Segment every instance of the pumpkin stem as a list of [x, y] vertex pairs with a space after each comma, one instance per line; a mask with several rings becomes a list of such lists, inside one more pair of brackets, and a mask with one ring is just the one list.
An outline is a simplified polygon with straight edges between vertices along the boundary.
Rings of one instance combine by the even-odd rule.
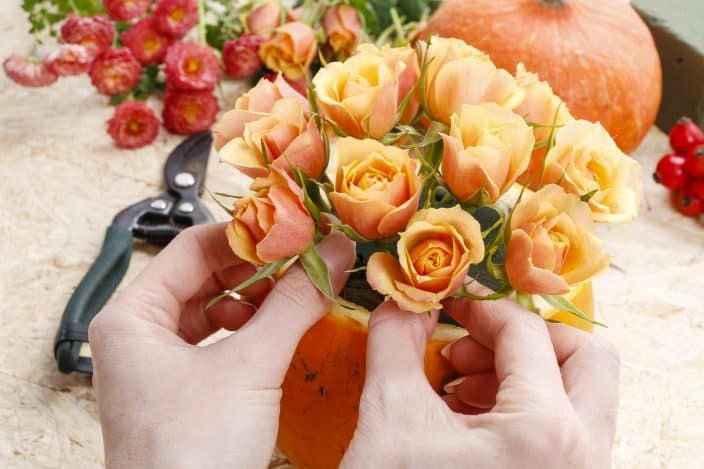
[[565, 0], [539, 0], [539, 2], [549, 7], [554, 8], [563, 8], [565, 5]]

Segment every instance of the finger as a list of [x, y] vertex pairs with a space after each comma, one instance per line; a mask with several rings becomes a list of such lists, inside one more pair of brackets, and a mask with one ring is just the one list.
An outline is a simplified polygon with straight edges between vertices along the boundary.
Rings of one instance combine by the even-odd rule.
[[494, 369], [494, 353], [490, 350], [479, 343], [471, 336], [465, 336], [442, 349], [441, 353], [448, 359], [455, 370], [458, 374], [463, 375], [489, 371]]
[[563, 324], [550, 324], [548, 328], [559, 359], [562, 364], [561, 369], [563, 381], [567, 395], [576, 412], [597, 437], [601, 439], [604, 446], [610, 448], [614, 435], [618, 403], [619, 359], [618, 352], [612, 344], [598, 335], [590, 334]]
[[464, 299], [454, 299], [446, 302], [445, 309], [459, 322], [464, 325], [477, 342], [494, 352], [497, 378], [501, 384], [497, 402], [497, 410], [515, 410], [533, 402], [558, 402], [566, 399], [557, 361], [544, 320], [539, 316], [526, 310], [510, 300], [484, 301], [475, 301]]
[[216, 272], [202, 287], [198, 295], [186, 303], [181, 314], [178, 333], [183, 339], [192, 344], [196, 344], [222, 328], [233, 330], [237, 329], [250, 319], [256, 310], [256, 305], [261, 303], [271, 287], [271, 280], [265, 279], [260, 281], [240, 292], [241, 300], [228, 296], [207, 308], [212, 299], [247, 280], [256, 272], [256, 268], [249, 264], [241, 264], [226, 269], [220, 272]]
[[450, 394], [441, 396], [442, 400], [447, 404], [450, 409], [457, 413], [468, 415], [478, 415], [486, 412], [489, 410], [482, 408], [474, 407], [463, 402], [454, 394]]
[[[331, 302], [311, 283], [302, 267], [297, 263], [286, 272], [277, 282], [252, 319], [234, 335], [217, 344], [217, 347], [232, 348], [243, 350], [258, 366], [258, 375], [269, 385], [278, 386], [282, 381], [298, 343], [307, 330], [329, 311]], [[334, 293], [340, 292], [349, 275], [346, 271], [353, 266], [356, 256], [354, 243], [339, 232], [333, 232], [316, 247], [327, 266]]]
[[499, 387], [499, 382], [496, 374], [493, 372], [476, 373], [461, 377], [445, 385], [444, 390], [446, 393], [456, 395], [458, 399], [468, 405], [479, 408], [490, 409], [496, 404], [496, 397]]
[[435, 326], [438, 316], [437, 311], [430, 315], [426, 314], [419, 314], [402, 311], [393, 301], [387, 301], [378, 307], [370, 316], [368, 337], [365, 387], [369, 386], [378, 388], [406, 386], [411, 388], [423, 385], [429, 387], [424, 371], [424, 358], [427, 342]]
[[133, 314], [166, 328], [175, 333], [178, 331], [181, 314], [184, 305], [200, 291], [203, 284], [211, 278], [214, 272], [243, 263], [230, 249], [225, 234], [225, 223], [201, 225], [184, 230], [159, 253], [116, 301], [129, 301], [138, 306], [125, 308], [126, 314]]

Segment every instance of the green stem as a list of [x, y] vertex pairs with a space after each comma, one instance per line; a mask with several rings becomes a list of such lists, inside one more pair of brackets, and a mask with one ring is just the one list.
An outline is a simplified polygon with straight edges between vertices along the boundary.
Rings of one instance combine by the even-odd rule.
[[539, 0], [540, 2], [541, 3], [549, 7], [554, 8], [563, 8], [565, 5], [565, 0]]
[[397, 36], [395, 43], [395, 45], [399, 46], [406, 45], [407, 43], [401, 19], [398, 14], [395, 8], [391, 8], [390, 13], [395, 31]]
[[74, 2], [74, 0], [68, 0], [68, 3], [73, 13], [80, 14], [79, 10]]
[[199, 41], [203, 44], [207, 44], [206, 35], [206, 31], [205, 14], [206, 12], [205, 7], [204, 0], [198, 0], [198, 12], [199, 16], [198, 21], [198, 35]]

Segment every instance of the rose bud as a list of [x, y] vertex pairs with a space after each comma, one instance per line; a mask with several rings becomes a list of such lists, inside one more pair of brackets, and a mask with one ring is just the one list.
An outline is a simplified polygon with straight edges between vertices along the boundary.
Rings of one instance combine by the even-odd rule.
[[463, 105], [460, 114], [452, 115], [449, 135], [442, 134], [443, 141], [442, 174], [450, 190], [458, 200], [465, 201], [479, 195], [484, 191], [488, 202], [494, 202], [513, 185], [528, 166], [534, 143], [533, 131], [520, 116], [494, 103], [483, 103], [478, 105]]
[[212, 90], [220, 79], [221, 72], [219, 60], [212, 48], [206, 45], [191, 41], [179, 41], [170, 46], [165, 56], [165, 71], [167, 84], [173, 88], [183, 90]]
[[449, 208], [431, 209], [421, 210], [414, 215], [397, 243], [397, 257], [387, 252], [376, 252], [370, 258], [367, 264], [366, 275], [368, 283], [375, 291], [391, 297], [402, 309], [416, 313], [442, 309], [440, 302], [457, 292], [464, 283], [471, 264], [479, 263], [484, 258], [484, 246], [479, 223], [458, 205]]
[[143, 15], [151, 5], [151, 0], [102, 0], [103, 5], [108, 14], [113, 20], [120, 21], [128, 21], [139, 17]]
[[601, 250], [601, 242], [592, 232], [593, 222], [588, 206], [575, 195], [568, 194], [559, 186], [551, 184], [532, 194], [525, 196], [514, 209], [510, 218], [510, 238], [507, 245], [505, 267], [510, 285], [520, 292], [534, 294], [558, 295], [567, 293], [572, 286], [590, 279], [607, 268], [611, 258]]
[[235, 202], [232, 222], [227, 226], [226, 233], [230, 247], [238, 257], [255, 265], [263, 265], [300, 254], [306, 250], [313, 240], [315, 232], [314, 221], [304, 205], [302, 191], [286, 173], [273, 170], [267, 177], [255, 179], [250, 188], [255, 194], [247, 198], [239, 199]]
[[58, 77], [45, 63], [35, 58], [27, 58], [14, 53], [4, 60], [3, 64], [3, 68], [8, 78], [17, 83], [23, 86], [30, 87], [42, 87], [50, 85], [57, 81]]
[[211, 91], [184, 91], [167, 89], [164, 99], [164, 105], [162, 116], [165, 128], [172, 133], [184, 135], [190, 135], [207, 130], [214, 123], [219, 107], [217, 99]]
[[101, 15], [97, 15], [92, 17], [82, 17], [70, 12], [66, 20], [62, 25], [60, 31], [61, 37], [66, 43], [82, 45], [88, 49], [90, 53], [94, 56], [110, 48], [115, 38], [115, 29], [111, 21]]
[[250, 13], [246, 17], [245, 21], [248, 32], [255, 35], [265, 38], [269, 38], [275, 29], [279, 26], [281, 19], [281, 5], [277, 2], [268, 2], [252, 9]]
[[418, 208], [422, 183], [421, 177], [416, 173], [417, 161], [411, 159], [407, 150], [392, 146], [386, 146], [372, 139], [359, 140], [347, 137], [337, 141], [334, 152], [333, 160], [337, 162], [334, 190], [329, 197], [341, 221], [349, 225], [362, 236], [368, 239], [384, 238], [394, 236], [404, 229], [408, 221]]
[[179, 38], [183, 36], [195, 26], [198, 22], [198, 9], [197, 0], [159, 0], [154, 9], [152, 15], [155, 27], [164, 34], [175, 38]]
[[[556, 132], [554, 145], [545, 157], [545, 168], [542, 184], [559, 184], [567, 192], [580, 197], [590, 194], [588, 204], [594, 220], [598, 222], [621, 223], [633, 220], [637, 216], [642, 189], [640, 166], [637, 162], [621, 151], [601, 124], [580, 120], [567, 123]], [[540, 180], [537, 174], [531, 180]]]
[[252, 177], [265, 176], [269, 170], [268, 165], [289, 172], [291, 167], [297, 168], [312, 178], [317, 179], [325, 168], [325, 154], [322, 140], [314, 120], [308, 117], [304, 106], [297, 99], [280, 99], [273, 104], [270, 113], [239, 113], [244, 122], [229, 121], [231, 126], [243, 129], [242, 133], [234, 137], [219, 150], [222, 162], [233, 165], [243, 173]]
[[448, 125], [453, 114], [459, 113], [463, 104], [478, 104], [484, 102], [493, 102], [509, 109], [513, 108], [523, 100], [524, 91], [518, 87], [514, 79], [507, 71], [496, 68], [487, 55], [468, 45], [461, 40], [433, 37], [430, 46], [421, 42], [428, 65], [425, 80], [425, 98], [430, 114], [436, 119]]
[[46, 56], [45, 61], [47, 67], [58, 76], [66, 76], [79, 75], [85, 73], [89, 70], [93, 57], [86, 47], [76, 44], [63, 44]]
[[323, 21], [323, 27], [331, 47], [335, 53], [342, 53], [348, 56], [354, 52], [358, 42], [361, 29], [361, 23], [356, 9], [350, 5], [346, 4], [339, 4], [329, 8], [327, 11]]
[[158, 134], [160, 123], [153, 110], [144, 101], [136, 100], [126, 100], [117, 106], [114, 114], [108, 122], [108, 132], [111, 136], [117, 147], [121, 148], [132, 149], [142, 147], [151, 143], [155, 140]]
[[217, 124], [213, 127], [214, 145], [216, 150], [220, 150], [227, 142], [243, 135], [245, 123], [265, 117], [270, 112], [277, 101], [286, 98], [298, 101], [307, 115], [309, 111], [307, 98], [299, 93], [279, 74], [275, 80], [262, 79], [246, 93], [237, 99], [233, 109], [225, 113]]
[[118, 49], [111, 48], [98, 55], [92, 63], [89, 72], [90, 77], [93, 84], [99, 92], [107, 95], [111, 95], [129, 92], [138, 82], [140, 78], [142, 69], [139, 63], [128, 48], [123, 47]]
[[[333, 62], [320, 69], [313, 79], [317, 101], [322, 113], [348, 135], [357, 138], [369, 137], [377, 139], [386, 134], [397, 122], [398, 106], [412, 87], [413, 78], [417, 79], [417, 67], [414, 50], [407, 48], [386, 48], [379, 50], [372, 46], [363, 45], [357, 54], [342, 62]], [[410, 114], [416, 115], [417, 101], [409, 107], [415, 107]]]
[[163, 34], [154, 27], [151, 19], [145, 18], [132, 25], [130, 28], [121, 35], [121, 39], [124, 45], [130, 49], [139, 62], [145, 65], [159, 64], [164, 60], [167, 50], [172, 42], [171, 38]]
[[317, 49], [317, 44], [314, 32], [307, 24], [299, 22], [291, 22], [283, 25], [276, 29], [274, 36], [260, 47], [260, 56], [265, 65], [272, 70], [282, 72], [286, 78], [297, 79], [304, 76], [315, 56]]
[[263, 38], [249, 34], [245, 34], [234, 40], [227, 40], [224, 45], [222, 52], [224, 66], [226, 74], [233, 78], [240, 78], [247, 77], [254, 74], [261, 68], [263, 64], [259, 55], [259, 49], [264, 40]]

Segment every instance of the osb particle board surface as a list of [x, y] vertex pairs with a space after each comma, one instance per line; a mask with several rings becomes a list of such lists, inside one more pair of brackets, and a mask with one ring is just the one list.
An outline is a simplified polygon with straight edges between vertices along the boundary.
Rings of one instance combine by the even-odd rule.
[[[50, 88], [34, 90], [18, 87], [1, 76], [0, 89], [0, 467], [52, 467], [90, 468], [102, 466], [102, 445], [95, 403], [88, 377], [62, 375], [55, 370], [51, 344], [60, 315], [71, 292], [98, 253], [104, 230], [118, 209], [162, 190], [162, 166], [165, 156], [180, 140], [162, 133], [152, 147], [132, 152], [117, 151], [104, 132], [104, 123], [111, 111], [83, 77], [64, 80]], [[648, 177], [658, 157], [667, 150], [667, 140], [661, 132], [653, 130], [635, 156], [643, 164], [646, 196], [641, 217], [632, 225], [600, 228], [617, 267], [595, 281], [599, 316], [610, 328], [598, 331], [617, 343], [622, 354], [619, 421], [613, 459], [616, 468], [704, 468], [704, 225], [680, 216], [669, 207], [665, 191]], [[18, 0], [0, 5], [0, 58], [14, 52], [26, 52], [29, 46]], [[208, 183], [215, 190], [242, 191], [244, 182], [212, 158]], [[126, 280], [132, 279], [156, 250], [139, 248], [134, 255]], [[226, 94], [230, 103], [238, 91], [235, 86]], [[221, 215], [216, 206], [208, 202], [215, 216]]]

